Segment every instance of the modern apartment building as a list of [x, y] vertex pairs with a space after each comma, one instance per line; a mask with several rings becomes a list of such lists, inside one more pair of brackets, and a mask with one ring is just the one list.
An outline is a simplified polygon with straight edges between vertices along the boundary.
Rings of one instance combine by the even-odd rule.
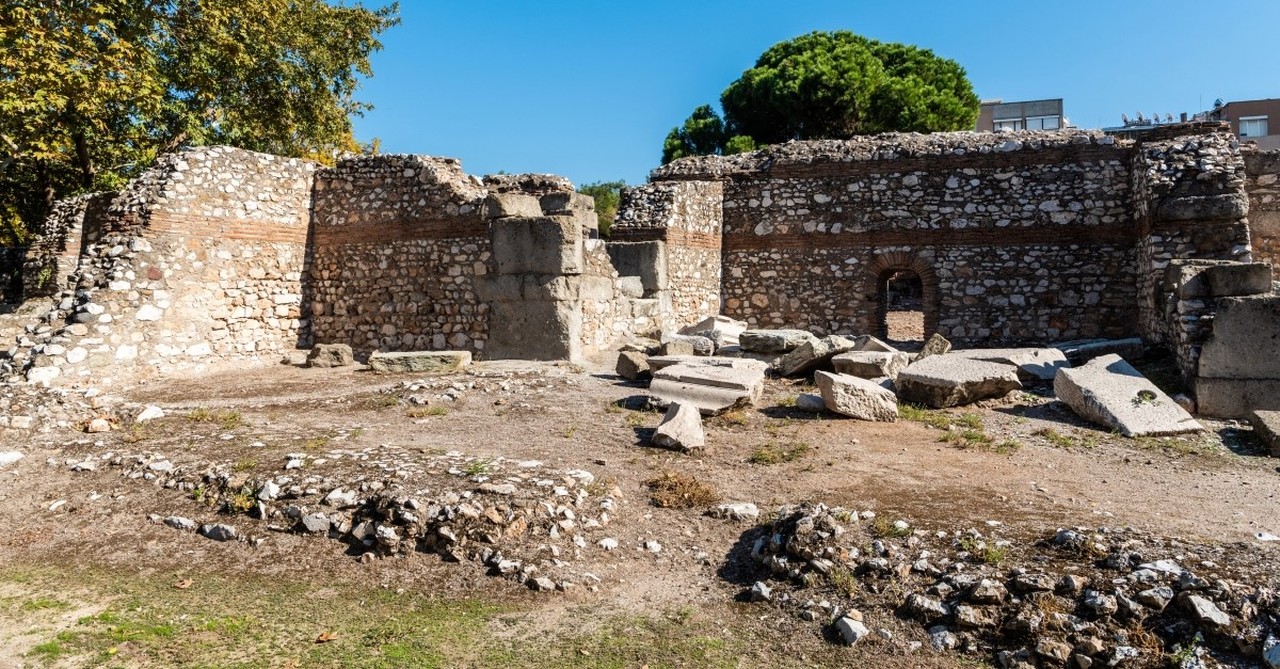
[[1042, 100], [1007, 102], [998, 99], [982, 103], [976, 130], [981, 131], [1020, 130], [1057, 130], [1067, 126], [1063, 111], [1063, 98]]

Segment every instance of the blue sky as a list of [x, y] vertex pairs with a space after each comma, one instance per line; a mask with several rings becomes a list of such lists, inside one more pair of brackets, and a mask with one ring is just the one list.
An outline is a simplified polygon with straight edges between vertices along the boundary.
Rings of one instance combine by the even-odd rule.
[[639, 1], [401, 0], [402, 24], [384, 35], [384, 50], [374, 56], [375, 77], [365, 83], [359, 97], [376, 106], [355, 124], [360, 140], [381, 139], [383, 151], [458, 157], [468, 173], [543, 172], [565, 175], [576, 183], [620, 179], [639, 184], [659, 161], [663, 137], [698, 105], [717, 102], [720, 92], [772, 44], [810, 31], [847, 29], [878, 40], [911, 43], [964, 65], [979, 97], [1012, 100], [1062, 97], [1070, 121], [1086, 129], [1119, 124], [1120, 114], [1195, 112], [1210, 106], [1214, 99], [1280, 98], [1280, 3], [1275, 0], [1182, 0], [977, 2], [910, 0], [781, 1], [729, 0]]

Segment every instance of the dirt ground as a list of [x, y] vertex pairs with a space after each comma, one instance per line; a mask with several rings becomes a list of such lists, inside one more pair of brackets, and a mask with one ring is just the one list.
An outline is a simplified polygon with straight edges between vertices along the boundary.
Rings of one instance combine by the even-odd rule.
[[[688, 510], [652, 506], [645, 482], [668, 472], [688, 473], [712, 487], [723, 502], [753, 502], [766, 518], [782, 504], [814, 502], [871, 512], [926, 532], [995, 528], [1011, 541], [1036, 541], [1063, 527], [1124, 527], [1205, 544], [1242, 544], [1263, 563], [1277, 560], [1275, 544], [1256, 540], [1258, 533], [1280, 534], [1277, 463], [1260, 452], [1245, 424], [1206, 421], [1207, 433], [1186, 438], [1126, 439], [1084, 424], [1044, 389], [1028, 389], [1001, 399], [939, 414], [977, 426], [986, 441], [944, 441], [937, 417], [875, 424], [793, 409], [804, 382], [771, 379], [760, 407], [707, 420], [706, 451], [688, 455], [650, 447], [647, 439], [662, 416], [643, 408], [644, 387], [613, 376], [609, 359], [584, 368], [560, 364], [484, 363], [415, 391], [405, 386], [419, 375], [375, 375], [364, 370], [279, 367], [240, 370], [203, 378], [156, 380], [111, 390], [124, 414], [151, 403], [164, 409], [166, 418], [93, 436], [72, 430], [0, 431], [0, 451], [18, 450], [26, 457], [0, 472], [0, 666], [349, 666], [347, 656], [314, 656], [318, 625], [271, 637], [264, 655], [217, 662], [204, 655], [167, 655], [172, 638], [116, 639], [104, 650], [85, 641], [84, 626], [127, 611], [126, 598], [161, 597], [181, 618], [189, 614], [170, 585], [190, 579], [207, 587], [201, 606], [237, 601], [231, 591], [258, 592], [244, 605], [262, 627], [274, 624], [273, 593], [303, 587], [299, 595], [279, 594], [280, 621], [310, 620], [296, 608], [346, 610], [327, 602], [339, 591], [358, 601], [379, 590], [444, 602], [483, 601], [501, 608], [482, 617], [477, 644], [444, 656], [437, 666], [500, 666], [514, 662], [551, 666], [965, 666], [991, 658], [902, 650], [901, 640], [927, 639], [922, 629], [889, 613], [871, 615], [899, 641], [846, 648], [830, 642], [819, 628], [773, 608], [739, 601], [749, 585], [725, 566], [755, 525], [708, 517], [705, 504]], [[425, 554], [361, 560], [346, 544], [320, 537], [272, 531], [266, 522], [241, 516], [228, 519], [188, 491], [162, 487], [107, 464], [82, 472], [68, 465], [92, 456], [158, 453], [180, 468], [195, 473], [219, 463], [252, 478], [280, 475], [293, 455], [305, 454], [306, 472], [330, 480], [410, 483], [429, 489], [472, 484], [456, 471], [479, 463], [506, 476], [533, 460], [542, 471], [584, 470], [622, 492], [610, 525], [594, 532], [565, 568], [599, 578], [569, 592], [535, 593], [472, 562], [450, 563]], [[251, 541], [219, 543], [148, 520], [152, 514], [234, 523]], [[606, 536], [620, 545], [605, 551], [595, 543]], [[432, 395], [422, 406], [410, 401], [415, 392]], [[496, 646], [511, 654], [496, 660], [486, 654]]]

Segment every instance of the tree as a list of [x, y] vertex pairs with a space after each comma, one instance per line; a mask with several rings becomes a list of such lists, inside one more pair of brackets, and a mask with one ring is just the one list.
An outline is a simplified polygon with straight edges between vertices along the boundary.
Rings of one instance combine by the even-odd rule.
[[41, 220], [55, 199], [80, 191], [115, 187], [145, 168], [160, 154], [185, 146], [218, 143], [290, 156], [326, 159], [357, 148], [350, 120], [368, 107], [353, 98], [361, 76], [372, 76], [369, 55], [381, 47], [376, 36], [397, 23], [395, 4], [375, 9], [332, 5], [320, 0], [7, 0], [0, 29], [0, 218], [18, 218], [29, 227]]
[[621, 190], [627, 187], [624, 180], [605, 182], [595, 182], [578, 187], [578, 192], [593, 197], [600, 233], [603, 237], [608, 237], [612, 226], [615, 220], [620, 203], [620, 196]]
[[[972, 129], [981, 105], [961, 65], [914, 46], [870, 40], [847, 31], [815, 32], [774, 45], [722, 93], [723, 120], [708, 106], [699, 107], [682, 128], [674, 129], [664, 144], [664, 162], [686, 155], [723, 154], [741, 151], [743, 147], [801, 139], [838, 138], [892, 131], [928, 132]], [[719, 128], [720, 142], [694, 141], [689, 135], [691, 121], [700, 127]]]

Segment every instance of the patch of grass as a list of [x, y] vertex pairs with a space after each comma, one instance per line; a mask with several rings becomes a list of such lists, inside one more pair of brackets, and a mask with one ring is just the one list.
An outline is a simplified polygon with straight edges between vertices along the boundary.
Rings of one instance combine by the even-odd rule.
[[601, 497], [606, 495], [611, 489], [617, 485], [617, 479], [613, 476], [598, 477], [590, 484], [585, 488], [590, 495]]
[[1032, 435], [1044, 438], [1050, 445], [1060, 448], [1067, 448], [1076, 444], [1076, 441], [1069, 436], [1063, 434], [1052, 428], [1047, 427], [1036, 430]]
[[[26, 654], [31, 661], [71, 666], [188, 667], [338, 667], [358, 669], [467, 666], [482, 669], [518, 666], [546, 667], [551, 669], [692, 666], [724, 669], [738, 667], [750, 641], [725, 629], [723, 621], [694, 607], [603, 618], [588, 627], [565, 626], [549, 633], [545, 625], [524, 622], [531, 617], [517, 605], [469, 599], [450, 599], [380, 588], [238, 574], [232, 577], [206, 573], [187, 591], [170, 587], [177, 574], [159, 574], [153, 578], [96, 570], [15, 572], [13, 565], [0, 569], [0, 580], [14, 582], [19, 575], [31, 576], [40, 595], [70, 590], [104, 609], [61, 631], [51, 631]], [[315, 643], [321, 633], [333, 637], [328, 643]]]
[[987, 542], [968, 535], [959, 537], [959, 544], [962, 549], [968, 552], [985, 564], [998, 565], [1008, 557], [1009, 551], [1007, 547], [998, 545], [994, 542]]
[[129, 428], [128, 432], [122, 435], [121, 439], [125, 443], [133, 444], [142, 442], [152, 437], [151, 431], [149, 427], [150, 423], [134, 423]]
[[625, 410], [623, 404], [626, 399], [615, 400], [617, 401], [604, 402], [604, 411], [607, 413], [620, 413]]
[[225, 502], [228, 512], [233, 513], [245, 513], [254, 508], [257, 504], [257, 498], [252, 489], [247, 486], [227, 496]]
[[789, 408], [795, 407], [798, 399], [798, 395], [791, 394], [779, 398], [777, 404], [782, 407]]
[[970, 448], [987, 446], [994, 442], [994, 438], [988, 435], [981, 430], [969, 429], [963, 429], [961, 430], [949, 430], [940, 437], [939, 441], [953, 444], [960, 448]]
[[373, 409], [390, 408], [398, 406], [403, 402], [400, 397], [391, 393], [380, 393], [370, 397], [365, 403], [368, 407]]
[[62, 638], [68, 634], [64, 632], [56, 638], [37, 645], [32, 648], [28, 655], [39, 659], [45, 662], [53, 662], [67, 655], [70, 655], [72, 651], [65, 644], [71, 638]]
[[419, 407], [414, 407], [406, 410], [405, 415], [410, 418], [419, 418], [445, 416], [449, 414], [449, 408], [444, 406], [436, 405], [435, 406]]
[[365, 430], [361, 427], [356, 427], [351, 430], [348, 434], [350, 439], [357, 439], [362, 436]]
[[771, 465], [795, 461], [809, 453], [811, 448], [807, 443], [801, 442], [780, 444], [769, 443], [756, 448], [748, 459], [749, 463], [761, 465]]
[[1018, 451], [1022, 448], [1021, 442], [1013, 439], [1005, 439], [995, 444], [993, 449], [997, 454], [1006, 455], [1014, 453]]
[[641, 412], [633, 412], [626, 415], [623, 422], [626, 427], [635, 428], [645, 427], [648, 417], [652, 415]]
[[743, 408], [734, 408], [723, 413], [712, 419], [713, 424], [718, 426], [735, 427], [746, 427], [749, 423], [749, 417], [747, 411]]
[[954, 420], [954, 424], [970, 430], [984, 430], [984, 426], [981, 415], [973, 412], [969, 412], [963, 414]]
[[860, 588], [860, 584], [857, 578], [850, 569], [842, 567], [835, 567], [827, 576], [830, 583], [840, 594], [851, 599], [856, 597]]
[[210, 410], [202, 406], [189, 412], [186, 417], [188, 421], [198, 423], [217, 423], [221, 429], [232, 430], [243, 425], [243, 417], [240, 412], [233, 410]]
[[936, 429], [948, 429], [953, 423], [951, 414], [941, 410], [930, 409], [921, 405], [903, 402], [898, 405], [899, 415], [902, 419], [920, 423]]
[[305, 440], [302, 445], [303, 449], [310, 451], [320, 450], [328, 446], [332, 440], [332, 435], [328, 434], [324, 434]]
[[645, 481], [644, 485], [649, 489], [651, 502], [658, 507], [684, 509], [708, 506], [719, 501], [721, 497], [718, 491], [713, 487], [688, 474], [677, 472], [665, 472], [661, 476]]
[[242, 458], [234, 463], [232, 467], [233, 471], [240, 472], [250, 471], [256, 468], [259, 463], [256, 459], [250, 458]]
[[466, 464], [461, 470], [465, 474], [469, 476], [477, 476], [486, 474], [490, 472], [492, 467], [492, 461], [483, 459], [477, 459]]
[[578, 426], [574, 425], [575, 426], [571, 426], [564, 431], [563, 436], [566, 439], [572, 439], [578, 430]]
[[880, 515], [875, 518], [872, 524], [872, 530], [875, 535], [881, 537], [891, 537], [895, 538], [904, 537], [910, 535], [912, 531], [911, 525], [899, 525], [896, 520], [891, 520], [886, 516]]
[[25, 612], [32, 612], [49, 610], [54, 611], [62, 611], [70, 609], [71, 605], [61, 600], [50, 597], [36, 597], [22, 602], [18, 609]]

